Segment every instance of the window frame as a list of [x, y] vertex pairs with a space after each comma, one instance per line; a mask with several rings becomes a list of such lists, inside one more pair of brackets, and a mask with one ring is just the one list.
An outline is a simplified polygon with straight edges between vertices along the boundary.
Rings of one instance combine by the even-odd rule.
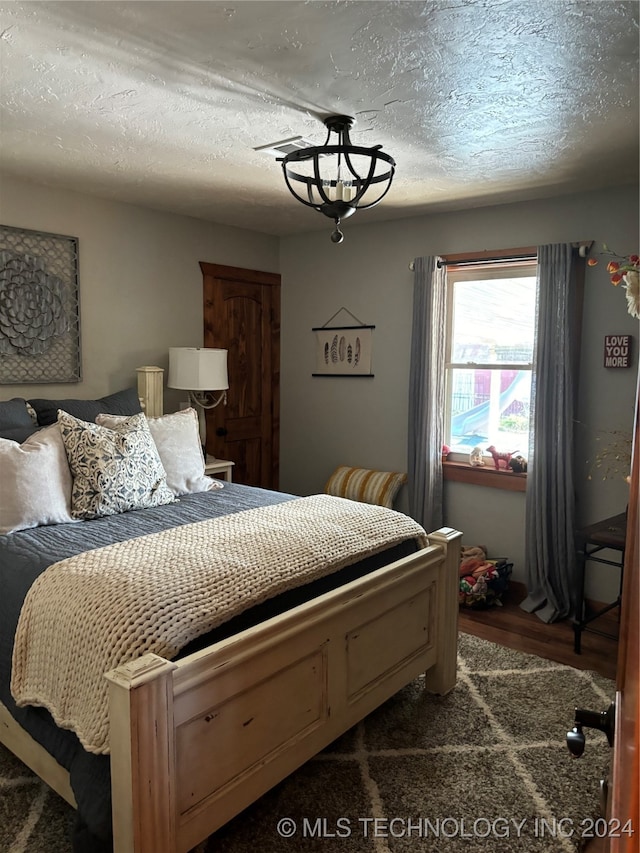
[[[527, 248], [487, 252], [473, 254], [449, 255], [441, 259], [447, 269], [445, 346], [444, 359], [445, 381], [445, 435], [450, 430], [452, 403], [451, 384], [454, 370], [469, 368], [469, 363], [461, 364], [451, 360], [453, 341], [453, 284], [458, 281], [477, 280], [480, 272], [487, 279], [537, 276], [537, 252], [535, 248]], [[442, 464], [444, 479], [518, 491], [525, 491], [527, 474], [513, 472], [509, 470], [496, 470], [491, 455], [483, 454], [484, 466], [475, 468], [469, 465], [466, 454], [455, 452]], [[473, 369], [504, 370], [533, 370], [533, 363], [506, 363], [473, 363]], [[450, 273], [455, 278], [450, 283]]]

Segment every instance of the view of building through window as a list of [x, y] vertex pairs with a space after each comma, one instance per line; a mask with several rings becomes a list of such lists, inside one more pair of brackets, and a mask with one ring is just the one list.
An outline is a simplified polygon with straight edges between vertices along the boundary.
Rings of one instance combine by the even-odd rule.
[[446, 441], [452, 451], [468, 454], [472, 448], [480, 446], [485, 454], [492, 444], [499, 451], [528, 455], [530, 420], [531, 372], [535, 334], [536, 266], [533, 262], [525, 266], [502, 265], [485, 269], [454, 269], [448, 272], [447, 396]]

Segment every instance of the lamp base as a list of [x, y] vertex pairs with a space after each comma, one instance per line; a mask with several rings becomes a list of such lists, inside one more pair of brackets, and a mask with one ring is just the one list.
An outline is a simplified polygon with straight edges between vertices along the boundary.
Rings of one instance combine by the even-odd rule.
[[206, 420], [205, 411], [200, 405], [196, 405], [195, 408], [197, 412], [199, 429], [200, 440], [205, 458], [206, 458]]

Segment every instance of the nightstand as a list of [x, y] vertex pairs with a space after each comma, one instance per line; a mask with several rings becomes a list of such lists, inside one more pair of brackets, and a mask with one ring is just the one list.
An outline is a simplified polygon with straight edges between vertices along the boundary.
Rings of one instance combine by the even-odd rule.
[[235, 463], [233, 461], [229, 461], [209, 456], [207, 456], [205, 464], [205, 474], [209, 476], [214, 476], [224, 480], [227, 482], [232, 482], [232, 469]]

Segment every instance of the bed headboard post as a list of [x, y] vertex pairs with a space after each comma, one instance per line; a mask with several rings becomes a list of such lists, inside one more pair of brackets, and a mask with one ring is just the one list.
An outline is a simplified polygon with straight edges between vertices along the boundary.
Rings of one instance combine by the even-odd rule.
[[138, 384], [138, 394], [142, 408], [148, 418], [159, 417], [164, 414], [163, 405], [163, 383], [164, 369], [156, 366], [142, 366], [137, 368]]

